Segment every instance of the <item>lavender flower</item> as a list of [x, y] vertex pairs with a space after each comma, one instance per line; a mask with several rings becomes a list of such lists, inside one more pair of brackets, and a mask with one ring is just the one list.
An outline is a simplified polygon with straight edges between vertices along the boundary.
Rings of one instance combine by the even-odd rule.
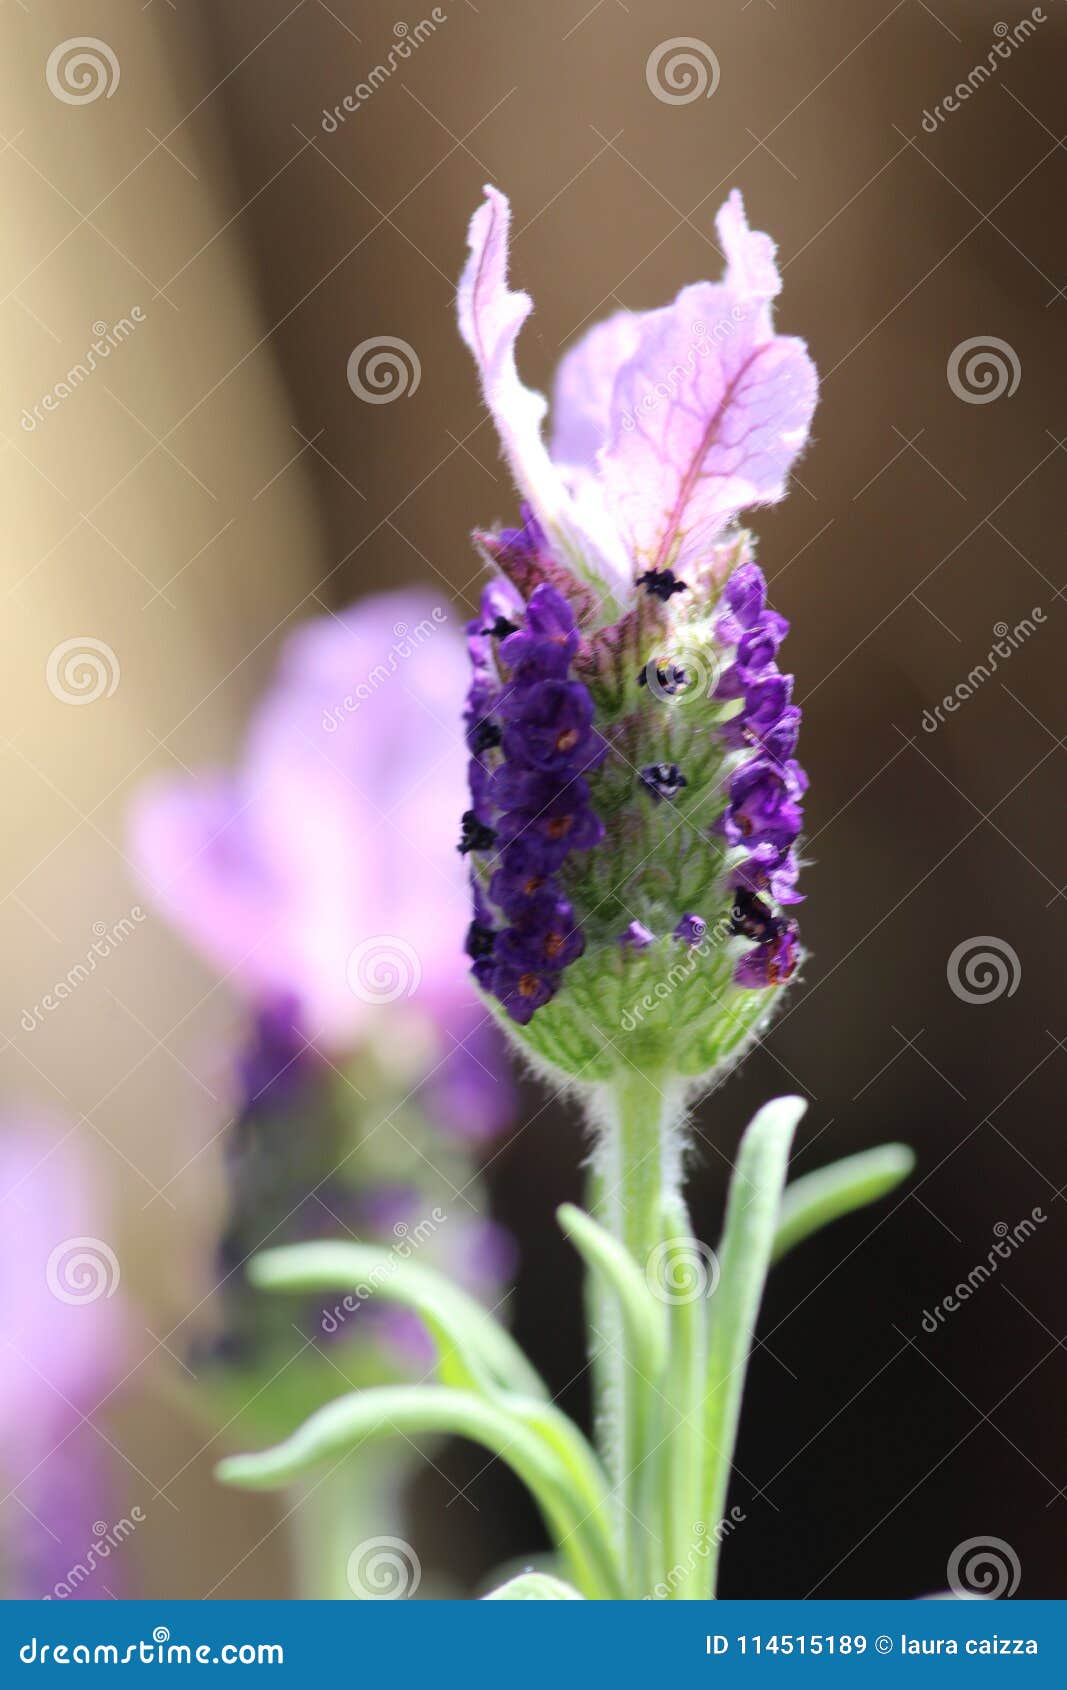
[[[655, 1003], [636, 1034], [646, 1061], [697, 1077], [740, 1052], [801, 960], [796, 924], [782, 910], [798, 900], [796, 851], [806, 779], [795, 757], [800, 714], [777, 658], [789, 624], [769, 606], [750, 536], [736, 525], [741, 510], [782, 498], [791, 465], [806, 441], [816, 396], [815, 371], [802, 342], [775, 334], [770, 308], [781, 287], [770, 238], [750, 231], [736, 191], [717, 215], [717, 232], [727, 260], [723, 282], [690, 285], [663, 311], [619, 314], [593, 328], [562, 360], [556, 382], [551, 452], [541, 437], [546, 401], [521, 385], [514, 346], [532, 302], [507, 286], [508, 202], [491, 187], [470, 226], [470, 257], [459, 288], [459, 319], [524, 504], [519, 527], [476, 536], [495, 573], [468, 633], [473, 672], [466, 715], [471, 800], [459, 846], [471, 874], [475, 908], [467, 946], [476, 982], [546, 1065], [593, 1080], [609, 1077], [617, 1061], [612, 1046], [632, 1002]], [[649, 990], [667, 974], [674, 983], [666, 995]], [[678, 941], [691, 955], [679, 981]]]
[[3, 1374], [0, 1389], [0, 1462], [7, 1501], [0, 1509], [0, 1594], [37, 1600], [46, 1596], [100, 1598], [129, 1593], [132, 1551], [91, 1555], [97, 1522], [112, 1527], [123, 1514], [106, 1440], [94, 1428], [98, 1410], [124, 1377], [127, 1331], [118, 1268], [91, 1167], [74, 1134], [46, 1123], [6, 1120], [0, 1130], [0, 1280], [3, 1284]]

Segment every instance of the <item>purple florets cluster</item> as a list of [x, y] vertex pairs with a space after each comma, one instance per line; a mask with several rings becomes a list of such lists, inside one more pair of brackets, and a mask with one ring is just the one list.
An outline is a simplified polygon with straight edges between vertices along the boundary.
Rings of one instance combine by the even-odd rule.
[[473, 673], [465, 717], [470, 763], [471, 808], [464, 814], [460, 850], [486, 860], [473, 876], [474, 914], [466, 944], [477, 983], [496, 997], [514, 1021], [523, 1025], [556, 993], [564, 970], [583, 953], [584, 941], [573, 910], [555, 878], [571, 850], [592, 848], [604, 831], [591, 806], [584, 774], [599, 763], [606, 748], [593, 726], [594, 705], [586, 687], [570, 675], [580, 640], [572, 607], [550, 584], [536, 586], [527, 604], [510, 584], [497, 580], [485, 588], [479, 617], [467, 626]]
[[805, 773], [795, 758], [801, 711], [791, 703], [792, 677], [778, 672], [777, 651], [789, 627], [787, 620], [766, 606], [766, 582], [755, 563], [744, 563], [733, 573], [724, 590], [724, 610], [715, 629], [720, 641], [735, 650], [734, 660], [722, 675], [715, 695], [721, 700], [742, 700], [742, 708], [720, 731], [729, 750], [747, 754], [730, 775], [728, 806], [719, 826], [728, 846], [745, 848], [749, 855], [734, 869], [731, 879], [735, 894], [733, 932], [757, 941], [736, 966], [735, 982], [751, 990], [781, 984], [793, 974], [800, 954], [796, 921], [774, 914], [766, 898], [782, 906], [802, 901], [796, 890], [797, 864], [794, 847], [802, 826], [801, 798], [808, 784]]

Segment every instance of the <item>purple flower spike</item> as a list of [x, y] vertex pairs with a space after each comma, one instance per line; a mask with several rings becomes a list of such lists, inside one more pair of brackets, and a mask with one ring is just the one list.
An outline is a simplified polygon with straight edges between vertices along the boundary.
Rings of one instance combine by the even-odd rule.
[[[523, 504], [521, 526], [477, 538], [508, 583], [488, 598], [470, 650], [474, 669], [467, 720], [473, 794], [465, 838], [489, 915], [479, 920], [475, 974], [521, 1026], [562, 993], [524, 1042], [551, 1065], [590, 1080], [610, 1074], [616, 1023], [609, 1018], [623, 951], [639, 951], [672, 930], [662, 900], [692, 900], [705, 914], [684, 913], [673, 936], [688, 947], [730, 926], [759, 953], [737, 964], [747, 983], [779, 984], [795, 967], [800, 944], [782, 909], [798, 901], [796, 852], [806, 778], [795, 758], [801, 717], [777, 658], [789, 624], [768, 602], [766, 581], [740, 522], [745, 511], [783, 498], [793, 463], [806, 442], [816, 397], [816, 372], [802, 342], [776, 333], [772, 311], [781, 287], [772, 240], [748, 227], [740, 195], [733, 192], [715, 220], [726, 269], [721, 280], [685, 287], [672, 305], [642, 314], [622, 311], [590, 329], [564, 356], [556, 377], [550, 443], [543, 429], [547, 402], [523, 384], [516, 361], [518, 338], [533, 305], [508, 279], [510, 207], [489, 187], [469, 230], [469, 256], [458, 290], [459, 321]], [[765, 1015], [764, 1005], [732, 1002], [719, 960], [692, 955], [693, 1009], [655, 1003], [640, 1015], [649, 1050], [694, 1076], [726, 1060]]]

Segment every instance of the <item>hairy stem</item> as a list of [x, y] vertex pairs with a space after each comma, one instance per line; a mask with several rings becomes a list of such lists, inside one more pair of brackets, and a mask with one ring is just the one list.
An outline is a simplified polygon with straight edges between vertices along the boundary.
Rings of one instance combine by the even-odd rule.
[[[590, 1338], [596, 1405], [597, 1435], [615, 1500], [615, 1532], [631, 1596], [647, 1596], [657, 1581], [667, 1552], [662, 1525], [662, 1498], [666, 1474], [662, 1382], [646, 1378], [634, 1367], [626, 1344], [621, 1312], [612, 1299], [593, 1290], [591, 1296]], [[675, 1079], [662, 1073], [645, 1073], [629, 1065], [616, 1079], [598, 1089], [590, 1110], [599, 1135], [590, 1185], [590, 1204], [597, 1219], [627, 1250], [654, 1287], [662, 1262], [664, 1200], [680, 1190], [683, 1106], [682, 1089]]]

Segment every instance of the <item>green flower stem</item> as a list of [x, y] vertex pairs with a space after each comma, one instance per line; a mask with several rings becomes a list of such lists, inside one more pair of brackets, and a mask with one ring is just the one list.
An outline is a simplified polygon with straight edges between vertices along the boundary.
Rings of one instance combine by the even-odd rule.
[[412, 1467], [412, 1450], [398, 1451], [377, 1450], [372, 1458], [357, 1451], [329, 1475], [318, 1474], [293, 1489], [289, 1522], [295, 1587], [299, 1600], [355, 1600], [355, 1593], [347, 1578], [348, 1559], [355, 1547], [400, 1523], [402, 1489]]
[[[667, 1547], [661, 1525], [668, 1453], [661, 1428], [665, 1403], [662, 1384], [633, 1366], [627, 1343], [625, 1316], [616, 1299], [592, 1293], [594, 1387], [597, 1393], [596, 1419], [608, 1474], [617, 1502], [615, 1526], [630, 1595], [640, 1597], [650, 1593], [664, 1563]], [[646, 1073], [628, 1064], [615, 1080], [597, 1089], [591, 1113], [600, 1133], [589, 1197], [595, 1218], [626, 1248], [641, 1273], [655, 1275], [663, 1233], [664, 1198], [680, 1192], [682, 1091], [678, 1081], [664, 1072]]]

